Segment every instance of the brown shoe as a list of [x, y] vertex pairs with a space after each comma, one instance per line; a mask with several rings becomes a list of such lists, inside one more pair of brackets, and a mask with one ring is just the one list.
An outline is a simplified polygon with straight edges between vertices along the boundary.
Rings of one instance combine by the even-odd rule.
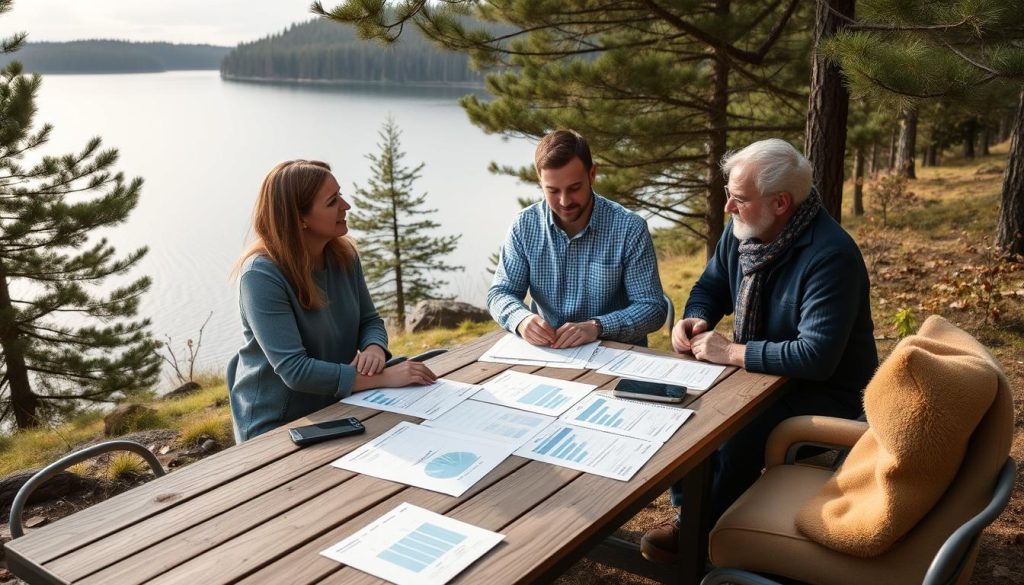
[[648, 561], [670, 564], [677, 562], [679, 530], [679, 518], [675, 517], [646, 532], [641, 539], [641, 553]]

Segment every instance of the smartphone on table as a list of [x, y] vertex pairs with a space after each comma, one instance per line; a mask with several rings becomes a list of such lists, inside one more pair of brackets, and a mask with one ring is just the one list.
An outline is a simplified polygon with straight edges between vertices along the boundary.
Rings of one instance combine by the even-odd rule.
[[686, 387], [659, 383], [627, 379], [623, 378], [616, 385], [613, 391], [613, 396], [624, 398], [646, 400], [670, 403], [679, 403], [683, 401], [687, 391]]
[[351, 417], [288, 429], [291, 440], [297, 445], [304, 446], [346, 436], [364, 433], [366, 429], [357, 418]]

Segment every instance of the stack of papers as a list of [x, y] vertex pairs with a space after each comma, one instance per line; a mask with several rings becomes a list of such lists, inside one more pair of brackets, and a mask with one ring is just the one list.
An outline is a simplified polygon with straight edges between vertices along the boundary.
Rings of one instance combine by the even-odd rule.
[[586, 369], [589, 360], [593, 355], [599, 344], [597, 341], [577, 347], [564, 349], [553, 349], [549, 347], [533, 345], [515, 335], [506, 334], [478, 359], [479, 361], [533, 366], [578, 369]]
[[480, 386], [444, 379], [438, 379], [432, 384], [424, 386], [411, 386], [400, 388], [379, 388], [353, 394], [340, 401], [343, 403], [429, 419], [435, 418], [446, 412], [480, 390]]
[[404, 503], [355, 534], [319, 554], [399, 585], [443, 585], [500, 542], [505, 536]]
[[[616, 398], [607, 393], [593, 393], [597, 386], [508, 370], [480, 386], [442, 379], [426, 387], [388, 388], [357, 393], [341, 402], [426, 418], [421, 426], [405, 421], [332, 463], [336, 467], [459, 497], [512, 453], [525, 457], [624, 481], [628, 481], [692, 414], [691, 410]], [[641, 361], [649, 355], [610, 349], [597, 358], [613, 360], [607, 367], [616, 375], [637, 370], [653, 374], [680, 375], [679, 366], [722, 368], [667, 358], [673, 368]], [[709, 372], [712, 382], [718, 373]]]
[[725, 370], [723, 366], [679, 358], [655, 355], [631, 351], [626, 351], [619, 357], [598, 370], [598, 373], [637, 380], [654, 382], [686, 387], [688, 391], [702, 392], [710, 388], [721, 373]]

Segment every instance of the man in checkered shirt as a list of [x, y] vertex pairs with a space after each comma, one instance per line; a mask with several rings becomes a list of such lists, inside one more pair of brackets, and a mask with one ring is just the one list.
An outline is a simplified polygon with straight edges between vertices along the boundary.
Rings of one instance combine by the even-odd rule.
[[[597, 169], [585, 139], [573, 130], [557, 130], [546, 135], [536, 147], [535, 166], [544, 199], [520, 212], [509, 230], [488, 296], [488, 307], [495, 320], [506, 330], [514, 332], [532, 344], [561, 348], [575, 347], [601, 338], [646, 346], [648, 334], [663, 325], [667, 314], [653, 244], [645, 219], [592, 191]], [[534, 313], [523, 302], [528, 290], [540, 313]]]

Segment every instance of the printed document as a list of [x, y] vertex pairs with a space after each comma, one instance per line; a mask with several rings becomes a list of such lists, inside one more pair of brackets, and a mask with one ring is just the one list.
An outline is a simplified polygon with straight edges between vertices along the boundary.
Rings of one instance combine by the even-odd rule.
[[721, 373], [725, 370], [725, 366], [678, 358], [642, 353], [628, 350], [618, 359], [601, 368], [598, 373], [631, 379], [664, 383], [685, 387], [690, 391], [701, 392], [710, 388]]
[[558, 416], [597, 387], [594, 385], [556, 379], [513, 371], [508, 371], [485, 383], [482, 390], [474, 395], [474, 400], [493, 403], [550, 416]]
[[442, 585], [450, 580], [500, 542], [505, 536], [403, 502], [397, 507], [358, 532], [319, 554], [398, 585]]
[[663, 444], [575, 426], [557, 421], [514, 453], [524, 457], [623, 481], [628, 481], [654, 454]]
[[480, 386], [444, 379], [437, 379], [433, 384], [422, 386], [412, 386], [400, 388], [379, 388], [353, 394], [340, 401], [343, 403], [414, 416], [426, 419], [436, 418], [480, 390]]
[[597, 370], [603, 367], [612, 361], [622, 356], [628, 350], [620, 349], [615, 349], [603, 346], [599, 346], [589, 360], [586, 366], [589, 369]]
[[561, 349], [553, 349], [549, 347], [533, 345], [513, 334], [506, 334], [478, 359], [479, 361], [548, 367], [579, 369], [586, 369], [588, 361], [599, 345], [597, 341], [573, 348]]
[[421, 423], [425, 426], [442, 428], [476, 437], [480, 437], [505, 444], [514, 449], [519, 447], [555, 420], [553, 416], [547, 416], [494, 404], [470, 400], [466, 400], [437, 418]]
[[620, 399], [604, 393], [593, 393], [583, 399], [568, 410], [561, 418], [562, 422], [661, 443], [667, 441], [684, 422], [693, 414], [693, 410], [630, 400]]
[[388, 431], [332, 463], [333, 466], [355, 472], [455, 496], [459, 496], [509, 456], [513, 449], [508, 446], [478, 438], [469, 439], [466, 435], [438, 428], [431, 428], [403, 421]]

